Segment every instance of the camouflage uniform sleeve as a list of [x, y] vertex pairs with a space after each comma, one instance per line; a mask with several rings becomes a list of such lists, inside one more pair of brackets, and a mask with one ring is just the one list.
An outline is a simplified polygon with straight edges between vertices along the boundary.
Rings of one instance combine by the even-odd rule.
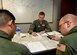
[[33, 31], [35, 27], [34, 22], [30, 25], [30, 27], [28, 33], [30, 33], [30, 35]]
[[47, 32], [51, 32], [52, 31], [50, 26], [49, 25], [47, 21], [46, 22], [46, 26], [45, 31]]
[[25, 49], [25, 45], [23, 50], [23, 52], [24, 50], [23, 55], [32, 55], [32, 53], [30, 51], [27, 47]]
[[[25, 47], [25, 45], [13, 42], [12, 41], [12, 45], [11, 48], [12, 46], [11, 50], [15, 52], [16, 54], [16, 52], [20, 54], [21, 55], [32, 55], [32, 54], [29, 49], [29, 47], [28, 49], [26, 45]], [[10, 49], [9, 47], [8, 49]]]
[[[68, 54], [67, 51], [68, 53], [68, 48], [66, 42], [66, 41], [63, 37], [59, 42], [58, 47], [57, 45], [56, 55], [68, 55]], [[66, 46], [65, 48], [65, 51], [61, 51], [64, 50], [64, 47], [62, 45], [62, 44]], [[62, 50], [58, 50], [59, 47], [61, 47], [63, 48], [59, 48]]]

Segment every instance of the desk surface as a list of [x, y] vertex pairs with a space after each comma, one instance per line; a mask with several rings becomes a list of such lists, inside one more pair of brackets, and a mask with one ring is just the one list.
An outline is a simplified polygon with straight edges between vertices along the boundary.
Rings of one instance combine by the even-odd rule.
[[33, 53], [37, 53], [43, 51], [45, 51], [57, 48], [57, 46], [58, 42], [53, 40], [51, 40], [47, 37], [32, 37], [30, 34], [26, 33], [26, 37], [22, 37], [22, 38], [18, 36], [15, 35], [13, 39], [11, 40], [14, 42], [20, 43], [28, 47], [32, 54]]

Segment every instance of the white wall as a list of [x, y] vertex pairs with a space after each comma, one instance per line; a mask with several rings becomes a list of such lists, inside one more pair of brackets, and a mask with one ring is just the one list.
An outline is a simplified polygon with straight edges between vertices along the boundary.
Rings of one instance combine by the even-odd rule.
[[0, 1], [0, 10], [1, 8], [1, 0]]
[[16, 23], [31, 23], [35, 20], [37, 19], [39, 11], [40, 12], [41, 11], [45, 12], [46, 16], [45, 14], [45, 20], [49, 21], [47, 22], [52, 22], [53, 6], [53, 0], [22, 0], [24, 1], [20, 0], [2, 0], [3, 2], [3, 9], [8, 9], [10, 11], [15, 15], [16, 19]]
[[[53, 30], [57, 30], [58, 28], [58, 21], [57, 21], [60, 17], [61, 4], [61, 0], [54, 0], [53, 7], [53, 20], [52, 21], [54, 22], [50, 23], [49, 24], [52, 29]], [[30, 24], [17, 24], [17, 26], [19, 26], [22, 30], [22, 32], [27, 32], [30, 26]]]
[[[52, 21], [54, 22], [50, 23], [49, 24], [52, 29], [53, 30], [57, 30], [58, 26], [57, 28], [57, 22], [59, 21], [57, 21], [60, 17], [60, 12], [61, 4], [61, 0], [54, 0], [53, 7], [53, 20]], [[22, 23], [24, 24], [15, 24], [18, 26], [23, 30], [20, 32], [27, 32], [30, 26], [30, 24], [25, 23], [27, 24]], [[0, 9], [1, 7], [1, 3], [0, 4]], [[1, 2], [1, 0], [0, 1]]]

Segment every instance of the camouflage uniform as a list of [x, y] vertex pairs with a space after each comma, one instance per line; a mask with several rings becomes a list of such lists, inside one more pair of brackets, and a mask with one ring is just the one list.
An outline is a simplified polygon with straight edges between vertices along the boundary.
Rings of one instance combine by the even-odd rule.
[[29, 31], [27, 32], [31, 33], [34, 32], [38, 32], [42, 31], [51, 32], [52, 31], [47, 21], [45, 20], [42, 21], [42, 25], [39, 21], [40, 20], [35, 20], [30, 26]]
[[[64, 52], [59, 50], [57, 50], [57, 55], [77, 55], [77, 26], [75, 27], [69, 32], [67, 36], [63, 37], [60, 42], [61, 45], [62, 43], [65, 47], [65, 51]], [[59, 47], [61, 47], [60, 45]]]
[[10, 36], [8, 34], [0, 30], [0, 55], [31, 55], [31, 54], [27, 48], [27, 47], [17, 43], [13, 42], [11, 42], [11, 41], [8, 37]]

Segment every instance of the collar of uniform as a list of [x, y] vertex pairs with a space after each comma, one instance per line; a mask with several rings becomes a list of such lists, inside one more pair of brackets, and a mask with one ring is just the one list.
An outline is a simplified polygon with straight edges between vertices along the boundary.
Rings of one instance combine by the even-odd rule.
[[72, 34], [71, 33], [77, 32], [77, 26], [74, 26], [76, 27], [72, 28], [68, 34]]
[[1, 30], [0, 31], [0, 38], [4, 38], [10, 40], [12, 39], [10, 39], [8, 34]]
[[[37, 21], [40, 23], [39, 18]], [[42, 20], [43, 23], [45, 20]]]

